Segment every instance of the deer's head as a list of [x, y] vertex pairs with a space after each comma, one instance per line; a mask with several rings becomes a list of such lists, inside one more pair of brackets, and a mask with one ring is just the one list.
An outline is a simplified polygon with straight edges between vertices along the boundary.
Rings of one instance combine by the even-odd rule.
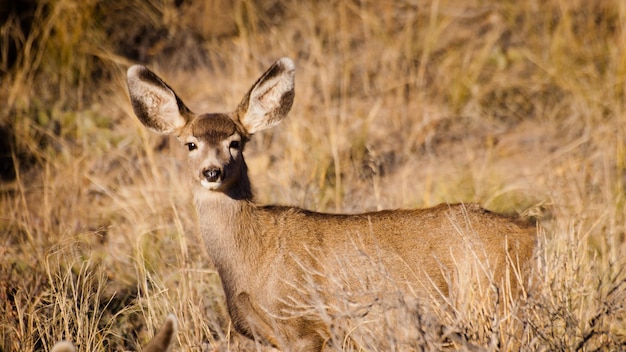
[[276, 125], [286, 116], [292, 105], [294, 97], [294, 62], [288, 58], [282, 58], [276, 62], [261, 76], [244, 97], [235, 111], [230, 113], [210, 113], [198, 115], [192, 112], [168, 85], [155, 74], [143, 66], [137, 65], [130, 67], [127, 74], [129, 93], [134, 112], [145, 126], [158, 133], [175, 135], [188, 152], [188, 166], [193, 182], [200, 185], [207, 190], [226, 193], [232, 197], [243, 198], [250, 197], [246, 166], [242, 153], [246, 143], [254, 133]]

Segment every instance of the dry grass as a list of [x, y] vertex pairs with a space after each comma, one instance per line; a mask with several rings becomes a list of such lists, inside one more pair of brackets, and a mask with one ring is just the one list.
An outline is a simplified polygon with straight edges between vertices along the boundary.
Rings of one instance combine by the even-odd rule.
[[[441, 202], [476, 201], [493, 210], [544, 215], [532, 287], [523, 301], [514, 301], [505, 315], [498, 307], [467, 303], [457, 310], [426, 311], [424, 307], [398, 302], [383, 339], [375, 339], [360, 329], [361, 347], [344, 339], [333, 343], [338, 350], [436, 350], [453, 345], [464, 350], [618, 350], [626, 348], [625, 198], [626, 166], [626, 4], [621, 1], [398, 1], [394, 2], [306, 1], [184, 1], [178, 8], [174, 2], [41, 0], [32, 4], [32, 23], [0, 8], [0, 102], [1, 151], [0, 220], [0, 351], [48, 350], [57, 339], [68, 338], [81, 350], [134, 350], [146, 343], [170, 311], [180, 321], [177, 347], [181, 350], [246, 350], [255, 346], [233, 337], [217, 276], [198, 243], [194, 214], [177, 143], [147, 133], [131, 115], [123, 75], [130, 62], [145, 62], [169, 82], [195, 111], [220, 111], [232, 109], [260, 71], [282, 55], [296, 59], [296, 102], [284, 125], [255, 137], [246, 153], [259, 202], [300, 205], [315, 210], [353, 212], [385, 208], [430, 206]], [[335, 326], [339, 339], [349, 326]]]

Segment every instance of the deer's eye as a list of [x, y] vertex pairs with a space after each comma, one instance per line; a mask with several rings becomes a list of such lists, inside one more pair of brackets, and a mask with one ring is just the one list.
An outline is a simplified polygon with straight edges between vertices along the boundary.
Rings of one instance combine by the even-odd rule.
[[186, 143], [185, 146], [189, 149], [187, 150], [192, 151], [196, 149], [197, 149], [197, 147], [195, 143], [191, 142], [190, 143]]
[[240, 141], [234, 140], [233, 142], [232, 140], [229, 146], [230, 149], [238, 149], [236, 150], [240, 149]]

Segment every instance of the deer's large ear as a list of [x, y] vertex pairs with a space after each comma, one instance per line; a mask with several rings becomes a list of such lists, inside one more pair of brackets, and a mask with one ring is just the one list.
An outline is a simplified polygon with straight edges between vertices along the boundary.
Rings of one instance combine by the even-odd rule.
[[177, 322], [176, 317], [172, 314], [170, 314], [163, 325], [151, 341], [147, 346], [143, 348], [141, 352], [165, 352], [168, 350], [174, 339], [177, 331]]
[[131, 103], [134, 111], [136, 115], [145, 126], [158, 133], [169, 134], [177, 133], [187, 123], [190, 112], [189, 110], [170, 87], [155, 74], [142, 65], [134, 65], [127, 70], [127, 81]]
[[295, 66], [292, 60], [288, 58], [282, 58], [277, 61], [260, 77], [240, 103], [237, 112], [239, 121], [249, 134], [253, 134], [259, 131], [266, 129], [275, 125], [282, 121], [291, 108], [295, 94], [294, 85]]
[[76, 350], [73, 344], [68, 341], [59, 341], [52, 347], [51, 352], [75, 352]]

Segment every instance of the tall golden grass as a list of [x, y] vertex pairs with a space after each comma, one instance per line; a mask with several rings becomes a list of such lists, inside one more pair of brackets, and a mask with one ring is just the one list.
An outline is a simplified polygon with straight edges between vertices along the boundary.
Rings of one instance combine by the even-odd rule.
[[258, 202], [300, 205], [313, 210], [351, 212], [389, 208], [430, 206], [442, 202], [477, 202], [496, 211], [519, 212], [542, 219], [531, 289], [521, 300], [513, 300], [507, 312], [467, 302], [455, 311], [426, 312], [406, 305], [401, 321], [381, 336], [367, 335], [362, 346], [336, 341], [331, 348], [339, 350], [438, 350], [449, 347], [471, 350], [618, 350], [626, 348], [626, 226], [626, 3], [620, 0], [472, 1], [441, 0], [425, 1], [166, 1], [36, 0], [26, 14], [4, 8], [0, 32], [0, 83], [3, 179], [0, 188], [0, 351], [49, 350], [56, 340], [71, 339], [80, 351], [137, 349], [148, 341], [170, 311], [179, 319], [177, 350], [244, 350], [256, 347], [232, 332], [217, 275], [202, 249], [178, 143], [146, 132], [132, 116], [124, 81], [125, 69], [133, 62], [146, 63], [175, 88], [195, 112], [232, 110], [253, 80], [275, 59], [288, 55], [297, 61], [296, 100], [289, 118], [280, 126], [256, 137], [246, 151]]

